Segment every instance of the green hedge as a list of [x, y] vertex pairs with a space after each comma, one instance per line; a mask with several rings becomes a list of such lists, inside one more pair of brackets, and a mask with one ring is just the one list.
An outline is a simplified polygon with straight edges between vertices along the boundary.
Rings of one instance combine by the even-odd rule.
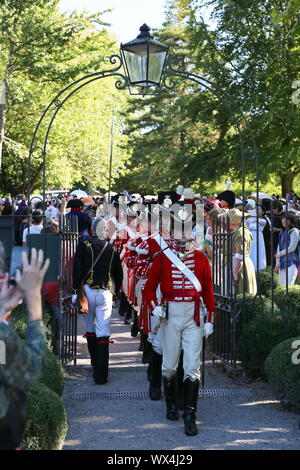
[[[67, 431], [67, 423], [66, 412], [63, 404], [60, 399], [64, 388], [64, 372], [59, 360], [52, 350], [56, 335], [54, 314], [49, 306], [45, 305], [43, 315], [46, 332], [45, 358], [40, 379], [31, 389], [28, 396], [28, 410], [25, 430], [21, 445], [21, 448], [27, 450], [53, 450], [61, 448]], [[26, 304], [21, 304], [13, 311], [12, 318], [12, 326], [22, 339], [26, 339], [27, 317]]]
[[[275, 346], [282, 341], [292, 336], [300, 334], [300, 325], [296, 315], [282, 315], [278, 307], [276, 305], [272, 314], [271, 302], [264, 298], [263, 309], [258, 302], [258, 307], [249, 312], [250, 319], [245, 318], [242, 326], [238, 327], [238, 333], [237, 337], [239, 358], [247, 374], [252, 377], [265, 376], [264, 363], [268, 355]], [[248, 308], [251, 305], [249, 301]]]
[[[297, 350], [292, 348], [292, 344], [296, 341], [300, 341], [300, 336], [288, 339], [275, 346], [265, 361], [265, 372], [270, 383], [277, 397], [285, 407], [300, 412], [300, 364], [295, 364], [292, 360], [294, 355], [296, 360], [300, 358], [300, 354], [297, 354]], [[295, 345], [297, 348], [299, 351], [299, 346]]]
[[285, 296], [286, 290], [286, 286], [279, 286], [275, 289], [274, 294], [274, 300], [277, 306], [282, 309], [287, 311], [287, 313], [291, 313], [299, 316], [298, 317], [300, 322], [300, 285], [290, 285], [288, 288], [288, 294], [289, 295]]
[[[268, 297], [271, 297], [272, 277], [272, 269], [273, 268], [269, 267], [262, 270], [258, 271], [256, 275], [257, 275], [258, 294]], [[279, 277], [278, 273], [273, 272], [273, 281], [274, 289], [278, 287], [279, 285]]]
[[28, 409], [25, 430], [21, 444], [22, 450], [61, 450], [67, 431], [67, 418], [64, 406], [59, 397], [55, 392], [51, 390], [43, 383], [36, 383], [31, 389], [28, 396]]
[[46, 348], [45, 356], [45, 360], [43, 365], [42, 374], [39, 381], [43, 383], [61, 397], [64, 389], [64, 372], [60, 362], [55, 354], [48, 348]]
[[258, 313], [264, 309], [271, 310], [271, 299], [267, 298], [264, 296], [254, 296], [246, 294], [244, 299], [242, 294], [239, 294], [237, 297], [238, 302], [241, 312], [237, 319], [236, 324], [237, 334], [237, 338], [241, 337], [242, 332], [247, 326], [255, 317]]
[[[25, 339], [26, 335], [27, 323], [28, 323], [27, 318], [28, 318], [26, 304], [22, 303], [13, 310], [12, 317], [11, 325], [21, 338]], [[43, 311], [43, 317], [46, 333], [46, 337], [47, 345], [52, 349], [56, 339], [57, 334], [56, 332], [55, 319], [51, 307], [45, 304]]]

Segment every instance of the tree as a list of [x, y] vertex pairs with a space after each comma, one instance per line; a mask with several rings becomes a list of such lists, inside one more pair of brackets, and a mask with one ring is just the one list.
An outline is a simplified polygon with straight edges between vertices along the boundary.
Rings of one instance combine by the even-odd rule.
[[[292, 187], [294, 179], [300, 171], [299, 128], [299, 107], [292, 103], [292, 83], [299, 77], [300, 67], [298, 38], [299, 34], [299, 18], [298, 1], [256, 0], [249, 2], [243, 0], [233, 1], [214, 0], [214, 2], [178, 0], [176, 4], [183, 14], [188, 26], [190, 41], [197, 67], [203, 67], [211, 77], [220, 82], [227, 82], [227, 88], [234, 99], [240, 104], [254, 131], [259, 146], [261, 158], [260, 165], [260, 174], [264, 181], [273, 172], [280, 177], [283, 195]], [[201, 17], [204, 7], [209, 4], [213, 6], [212, 17], [215, 26], [209, 29]]]
[[[3, 0], [0, 9], [0, 77], [5, 83], [7, 96], [6, 123], [3, 152], [3, 162], [0, 181], [2, 193], [21, 192], [26, 191], [28, 149], [35, 126], [44, 109], [59, 90], [79, 77], [92, 72], [111, 67], [107, 58], [117, 50], [115, 38], [103, 28], [102, 14], [73, 13], [69, 15], [58, 13], [58, 0], [39, 0], [35, 2], [29, 1]], [[99, 135], [96, 130], [106, 126], [106, 120], [111, 121], [112, 110], [108, 110], [107, 102], [112, 102], [117, 92], [112, 81], [108, 85], [92, 88], [93, 92], [83, 92], [64, 106], [57, 116], [50, 138], [47, 155], [47, 185], [72, 185], [75, 180], [85, 180], [84, 169], [80, 172], [72, 166], [77, 156], [81, 144], [87, 150], [80, 152], [85, 162], [85, 168], [91, 168], [97, 157], [96, 150], [99, 146]], [[41, 189], [41, 158], [33, 158], [31, 172], [32, 190]], [[115, 100], [115, 111], [118, 119], [120, 108], [126, 106], [124, 99]], [[81, 120], [82, 114], [77, 112], [82, 106], [90, 110], [90, 114], [86, 111], [84, 127]], [[43, 132], [37, 136], [37, 145], [41, 145]], [[100, 184], [104, 179], [93, 177], [94, 184]], [[126, 158], [126, 152], [122, 150], [121, 160]], [[93, 118], [93, 113], [98, 113], [98, 122]], [[124, 139], [117, 134], [117, 139], [124, 144]], [[86, 124], [89, 120], [93, 121], [90, 127]], [[77, 135], [72, 131], [77, 128]], [[101, 139], [109, 139], [107, 135]], [[116, 142], [117, 150], [120, 145]]]
[[[299, 77], [299, 34], [298, 1], [256, 0], [249, 2], [245, 0], [174, 0], [168, 2], [167, 22], [159, 33], [161, 39], [168, 33], [169, 40], [177, 47], [185, 45], [184, 60], [188, 70], [201, 74], [218, 84], [243, 111], [246, 121], [256, 137], [260, 156], [259, 173], [261, 182], [266, 183], [276, 174], [284, 195], [292, 187], [295, 177], [300, 174], [299, 119], [299, 106], [292, 102], [292, 85]], [[137, 179], [143, 175], [148, 175], [147, 189], [153, 189], [164, 184], [175, 185], [179, 179], [201, 190], [209, 190], [225, 175], [231, 179], [242, 179], [240, 142], [235, 123], [231, 118], [225, 103], [210, 93], [186, 84], [178, 86], [172, 95], [168, 92], [169, 99], [158, 93], [158, 100], [148, 113], [149, 125], [145, 118], [144, 108], [137, 104], [139, 122], [134, 139], [131, 139], [135, 161], [139, 165], [133, 169]], [[246, 150], [245, 173], [255, 189], [256, 181], [256, 167], [252, 149], [251, 134], [242, 120], [240, 124], [244, 137]], [[211, 11], [211, 20], [207, 21], [207, 11]], [[159, 122], [151, 124], [155, 116]], [[184, 140], [176, 139], [181, 134]], [[178, 27], [182, 34], [178, 38]]]

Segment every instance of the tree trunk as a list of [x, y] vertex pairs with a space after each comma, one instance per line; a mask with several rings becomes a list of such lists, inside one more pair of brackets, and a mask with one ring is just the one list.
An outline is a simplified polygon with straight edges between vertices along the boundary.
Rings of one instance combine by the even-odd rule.
[[0, 106], [0, 170], [1, 172], [2, 160], [2, 150], [4, 138], [5, 119], [6, 113], [6, 95], [7, 91], [6, 89], [6, 85], [4, 81], [3, 81], [1, 82], [0, 83], [0, 99], [1, 97]]
[[285, 198], [287, 193], [291, 190], [293, 189], [293, 183], [296, 175], [292, 172], [288, 172], [286, 173], [281, 175], [281, 179], [282, 197], [284, 197]]

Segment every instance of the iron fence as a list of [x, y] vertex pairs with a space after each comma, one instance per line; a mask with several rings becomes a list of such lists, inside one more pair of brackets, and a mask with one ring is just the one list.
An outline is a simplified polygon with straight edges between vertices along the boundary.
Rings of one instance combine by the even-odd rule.
[[[251, 294], [251, 303], [253, 312], [264, 312], [266, 296], [269, 296], [274, 316], [280, 310], [281, 315], [286, 319], [297, 314], [297, 304], [291, 301], [291, 285], [300, 281], [299, 277], [300, 265], [299, 261], [300, 243], [300, 234], [299, 230], [293, 233], [298, 237], [298, 246], [292, 250], [291, 239], [291, 234], [295, 227], [287, 224], [284, 228], [279, 221], [286, 216], [284, 212], [279, 216], [275, 215], [273, 208], [274, 203], [270, 201], [269, 208], [264, 215], [257, 216], [261, 201], [257, 200], [255, 209], [251, 214], [251, 218], [248, 225], [252, 224], [253, 248], [250, 254], [245, 250], [245, 233], [246, 217], [242, 225], [242, 243], [243, 247], [241, 272], [243, 276], [243, 285], [238, 287], [233, 278], [233, 261], [234, 257], [233, 240], [233, 232], [231, 231], [229, 219], [226, 214], [218, 217], [213, 217], [212, 225], [213, 249], [212, 274], [216, 305], [216, 313], [215, 330], [213, 346], [213, 359], [220, 359], [228, 365], [236, 367], [239, 360], [239, 333], [243, 328], [247, 320], [245, 312], [246, 296], [249, 303], [249, 294], [247, 290], [245, 272], [245, 257], [250, 258], [254, 268], [256, 281], [257, 291]], [[274, 293], [278, 283], [275, 279], [276, 254], [281, 237], [280, 250], [283, 255], [279, 270], [279, 283], [282, 287], [280, 306], [278, 302], [278, 294], [276, 301]], [[281, 267], [293, 263], [293, 269]], [[261, 271], [265, 271], [265, 278], [261, 278]], [[297, 270], [298, 269], [298, 281], [296, 281]]]
[[61, 216], [59, 228], [60, 247], [59, 270], [59, 275], [58, 279], [59, 285], [59, 310], [60, 314], [59, 337], [59, 354], [62, 364], [64, 365], [72, 361], [76, 364], [77, 346], [77, 309], [72, 303], [72, 273], [73, 259], [78, 242], [78, 221], [77, 217], [73, 217]]
[[[55, 319], [55, 329], [53, 345], [55, 353], [58, 354], [63, 366], [72, 360], [76, 364], [77, 340], [77, 311], [76, 307], [72, 305], [72, 263], [78, 242], [78, 221], [77, 217], [60, 216], [59, 229], [58, 233], [51, 233], [27, 234], [26, 243], [30, 251], [32, 247], [44, 250], [44, 257], [50, 259], [50, 265], [45, 277], [43, 291], [43, 304], [49, 304]], [[5, 272], [9, 271], [10, 261], [12, 250], [16, 243], [16, 231], [18, 224], [22, 218], [18, 215], [11, 215], [7, 216], [0, 216], [0, 240], [3, 246], [5, 258], [3, 267], [0, 268]], [[44, 216], [44, 226], [46, 225]]]

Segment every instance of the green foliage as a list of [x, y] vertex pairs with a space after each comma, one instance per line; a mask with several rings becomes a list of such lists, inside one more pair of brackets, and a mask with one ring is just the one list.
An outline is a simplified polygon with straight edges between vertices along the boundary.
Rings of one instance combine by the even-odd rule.
[[20, 304], [22, 305], [19, 305], [13, 310], [12, 315], [11, 325], [12, 327], [18, 334], [22, 339], [26, 339], [27, 319], [27, 313], [24, 304]]
[[288, 339], [275, 346], [270, 353], [265, 362], [265, 372], [270, 383], [277, 397], [285, 407], [300, 412], [300, 365], [293, 363], [293, 355], [297, 351], [291, 346], [297, 341], [300, 345], [300, 336], [292, 338]]
[[[0, 185], [1, 194], [13, 195], [27, 191], [27, 166], [28, 150], [35, 127], [44, 110], [59, 91], [74, 81], [85, 75], [115, 67], [108, 61], [108, 57], [117, 52], [118, 47], [114, 36], [105, 29], [101, 13], [89, 14], [85, 11], [81, 13], [61, 14], [58, 8], [58, 2], [53, 0], [39, 0], [35, 2], [12, 0], [5, 0], [0, 10], [0, 81], [5, 82], [7, 102]], [[122, 135], [123, 121], [120, 112], [126, 108], [127, 95], [116, 90], [114, 80], [106, 79], [89, 85], [78, 92], [59, 110], [50, 133], [46, 157], [47, 168], [46, 175], [46, 189], [68, 187], [72, 187], [75, 182], [89, 183], [93, 186], [108, 187], [108, 177], [109, 155], [111, 139], [110, 132], [113, 114], [115, 121], [114, 152], [114, 166], [113, 179], [124, 172], [123, 166], [128, 156], [126, 145], [126, 138]], [[40, 192], [42, 183], [42, 156], [37, 149], [31, 161], [31, 178], [32, 192]], [[48, 119], [38, 132], [35, 148], [43, 145]], [[3, 110], [0, 106], [0, 124], [3, 117]], [[54, 105], [51, 109], [51, 116], [56, 109]]]
[[279, 286], [275, 289], [274, 294], [274, 300], [277, 306], [284, 311], [291, 312], [296, 315], [298, 315], [299, 321], [300, 323], [300, 285], [289, 285], [288, 288], [288, 294], [286, 295], [286, 286]]
[[[26, 308], [26, 304], [22, 303], [15, 308], [12, 313], [12, 318], [11, 325], [13, 328], [19, 335], [22, 339], [26, 339], [26, 333], [28, 321], [27, 319], [28, 317]], [[53, 346], [56, 336], [55, 322], [54, 315], [50, 307], [44, 304], [43, 315], [43, 319], [45, 327], [46, 333], [46, 342], [49, 347]]]
[[43, 383], [36, 383], [31, 389], [29, 393], [29, 397], [27, 416], [25, 430], [21, 444], [22, 450], [61, 450], [67, 431], [67, 418], [64, 406], [59, 397], [55, 392], [51, 390]]
[[261, 306], [253, 311], [251, 320], [243, 325], [238, 338], [238, 345], [239, 357], [247, 374], [252, 377], [257, 377], [264, 376], [264, 363], [268, 355], [275, 346], [282, 341], [296, 334], [300, 334], [300, 324], [296, 315], [282, 315], [280, 311], [275, 305], [274, 313], [272, 313], [271, 302], [263, 302], [263, 308]]
[[49, 348], [45, 348], [45, 358], [42, 370], [42, 373], [39, 381], [43, 383], [52, 390], [59, 396], [62, 396], [63, 391], [64, 387], [64, 372], [62, 367], [57, 357]]
[[202, 75], [218, 85], [244, 113], [245, 121], [241, 122], [238, 112], [228, 113], [228, 99], [222, 99], [203, 88], [197, 87], [191, 82], [179, 78], [174, 90], [142, 102], [134, 101], [136, 112], [128, 121], [128, 131], [133, 151], [133, 157], [128, 163], [129, 177], [120, 180], [120, 185], [133, 183], [136, 190], [140, 183], [144, 191], [153, 191], [182, 183], [204, 193], [215, 192], [214, 187], [218, 182], [230, 178], [234, 183], [234, 189], [240, 187], [242, 172], [240, 142], [235, 123], [235, 117], [240, 121], [247, 153], [245, 160], [245, 172], [253, 191], [256, 183], [256, 170], [250, 131], [245, 126], [246, 121], [255, 135], [260, 154], [259, 168], [261, 189], [269, 187], [270, 176], [275, 178], [277, 185], [281, 183], [284, 195], [291, 188], [300, 172], [299, 129], [300, 107], [292, 102], [292, 83], [300, 77], [300, 62], [298, 36], [299, 26], [296, 0], [290, 8], [290, 3], [277, 0], [256, 0], [249, 2], [242, 0], [197, 0], [173, 0], [168, 3], [167, 20], [158, 37], [172, 46], [171, 54], [175, 56], [176, 68]]
[[[258, 289], [258, 293], [267, 297], [271, 297], [272, 283], [272, 269], [273, 268], [269, 267], [262, 270], [258, 271], [257, 275]], [[279, 283], [279, 275], [273, 271], [273, 288], [275, 289], [278, 287]]]

